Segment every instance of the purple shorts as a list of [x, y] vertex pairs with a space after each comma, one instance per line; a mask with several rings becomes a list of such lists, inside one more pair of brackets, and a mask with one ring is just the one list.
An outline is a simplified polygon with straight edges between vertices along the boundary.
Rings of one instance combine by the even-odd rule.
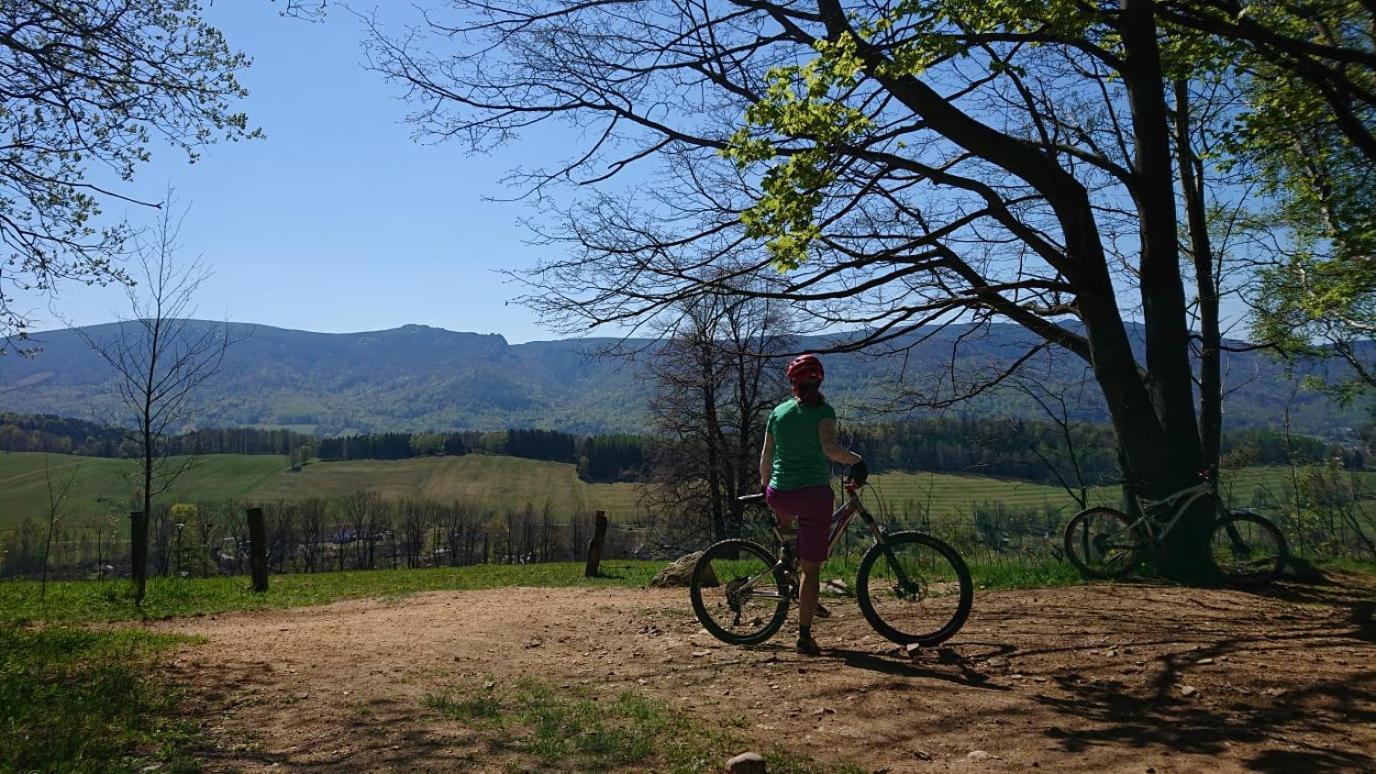
[[791, 516], [797, 518], [797, 554], [800, 559], [808, 561], [825, 561], [828, 553], [828, 541], [834, 498], [830, 485], [818, 485], [782, 491], [770, 487], [766, 488], [766, 501], [779, 517]]

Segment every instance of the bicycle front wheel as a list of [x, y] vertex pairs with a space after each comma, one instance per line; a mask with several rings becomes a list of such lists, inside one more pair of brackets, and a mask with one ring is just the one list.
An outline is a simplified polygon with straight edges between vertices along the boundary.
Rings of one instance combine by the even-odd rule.
[[784, 623], [789, 602], [787, 579], [774, 556], [762, 546], [750, 540], [731, 539], [716, 543], [706, 550], [695, 565], [690, 587], [692, 606], [699, 621], [712, 635], [725, 642], [737, 645], [759, 644], [771, 638]]
[[1120, 511], [1105, 507], [1093, 507], [1077, 513], [1067, 525], [1064, 536], [1064, 547], [1070, 562], [1086, 576], [1102, 579], [1120, 578], [1133, 569], [1139, 558], [1140, 547], [1129, 517]]
[[936, 645], [948, 639], [958, 632], [968, 617], [973, 603], [973, 585], [969, 571], [963, 560], [953, 548], [932, 536], [916, 532], [901, 532], [886, 536], [862, 557], [857, 579], [857, 600], [861, 611], [874, 629], [888, 639], [900, 644]]
[[1283, 533], [1269, 521], [1255, 514], [1239, 511], [1222, 514], [1214, 523], [1210, 537], [1210, 557], [1220, 578], [1231, 585], [1246, 587], [1267, 585], [1281, 576], [1288, 557], [1288, 549]]

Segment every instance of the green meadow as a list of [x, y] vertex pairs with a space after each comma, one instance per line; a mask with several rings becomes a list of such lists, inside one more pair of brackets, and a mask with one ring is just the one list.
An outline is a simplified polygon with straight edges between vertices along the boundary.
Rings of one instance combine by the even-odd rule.
[[[546, 502], [558, 513], [603, 510], [615, 521], [634, 522], [642, 512], [635, 483], [590, 483], [579, 480], [573, 464], [477, 454], [451, 457], [311, 463], [295, 473], [285, 457], [262, 455], [212, 455], [201, 458], [180, 478], [163, 500], [188, 502], [230, 500], [267, 502], [343, 496], [362, 490], [376, 491], [388, 498], [413, 497], [471, 502], [486, 506], [521, 508], [530, 503], [540, 509]], [[967, 517], [974, 505], [995, 504], [1018, 509], [1056, 508], [1070, 514], [1075, 502], [1064, 489], [1052, 485], [975, 475], [889, 472], [872, 476], [869, 497], [873, 509], [895, 517], [929, 512], [934, 521]], [[80, 527], [108, 514], [122, 514], [129, 510], [136, 467], [130, 460], [51, 455], [46, 460], [51, 480], [60, 484], [72, 471], [77, 474], [63, 518], [66, 527]], [[35, 453], [0, 453], [0, 529], [11, 528], [26, 518], [45, 519], [47, 505], [45, 454]], [[1280, 467], [1254, 467], [1225, 474], [1225, 491], [1231, 491], [1237, 505], [1248, 505], [1255, 490], [1263, 487], [1279, 498], [1288, 484], [1290, 471]], [[1099, 486], [1089, 490], [1090, 504], [1119, 504], [1122, 490], [1115, 486]], [[1360, 474], [1370, 483], [1372, 474]]]

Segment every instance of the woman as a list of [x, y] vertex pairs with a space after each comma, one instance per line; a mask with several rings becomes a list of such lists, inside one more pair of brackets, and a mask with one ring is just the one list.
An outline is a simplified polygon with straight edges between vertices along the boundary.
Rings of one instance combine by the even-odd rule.
[[787, 540], [796, 528], [797, 543], [796, 552], [800, 562], [799, 627], [797, 652], [817, 656], [821, 651], [811, 634], [811, 622], [818, 608], [819, 574], [828, 552], [828, 535], [833, 505], [829, 461], [851, 465], [850, 478], [862, 485], [867, 477], [867, 468], [860, 456], [841, 447], [836, 438], [836, 414], [820, 392], [825, 370], [816, 355], [806, 354], [792, 360], [786, 372], [794, 397], [777, 406], [769, 417], [759, 464], [761, 481], [765, 484], [766, 501], [775, 512], [780, 531]]

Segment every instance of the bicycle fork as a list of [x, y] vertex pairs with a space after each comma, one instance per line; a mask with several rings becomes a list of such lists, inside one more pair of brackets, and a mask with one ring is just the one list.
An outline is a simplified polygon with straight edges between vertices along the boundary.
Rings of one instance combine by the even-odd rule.
[[887, 540], [887, 535], [874, 518], [862, 507], [859, 512], [876, 540], [876, 544], [882, 552], [894, 574], [895, 580], [895, 590], [903, 597], [920, 597], [922, 589], [920, 582], [910, 579], [907, 573], [894, 554]]

